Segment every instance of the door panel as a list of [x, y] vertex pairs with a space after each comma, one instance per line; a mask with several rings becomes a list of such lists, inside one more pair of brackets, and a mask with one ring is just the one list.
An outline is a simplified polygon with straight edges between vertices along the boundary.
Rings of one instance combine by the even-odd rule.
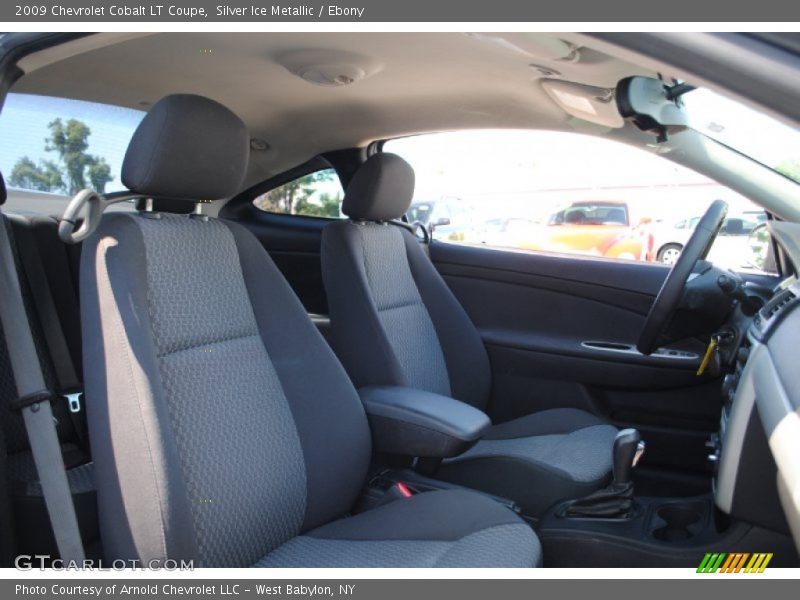
[[662, 265], [509, 251], [435, 242], [430, 247], [433, 262], [482, 335], [489, 355], [494, 382], [489, 412], [496, 423], [549, 408], [568, 406], [588, 410], [607, 418], [619, 426], [638, 426], [649, 445], [644, 465], [702, 472], [706, 470], [704, 441], [717, 428], [721, 403], [718, 381], [695, 375], [705, 344], [695, 339], [669, 348], [692, 355], [686, 359], [668, 355], [645, 357], [636, 353], [612, 351], [581, 345], [587, 341], [635, 344], [648, 310], [668, 271]]

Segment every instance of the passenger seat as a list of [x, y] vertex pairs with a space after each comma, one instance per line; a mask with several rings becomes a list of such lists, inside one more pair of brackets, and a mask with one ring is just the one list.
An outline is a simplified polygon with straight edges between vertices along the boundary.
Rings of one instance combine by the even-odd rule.
[[[378, 153], [369, 158], [356, 173], [346, 192], [341, 211], [351, 218], [326, 225], [322, 239], [322, 266], [330, 313], [333, 345], [356, 387], [382, 385], [411, 387], [454, 398], [485, 410], [491, 393], [491, 370], [486, 350], [477, 329], [422, 249], [418, 239], [405, 229], [389, 222], [403, 216], [412, 201], [415, 179], [412, 167], [396, 154]], [[618, 430], [586, 411], [564, 408], [544, 411], [493, 426], [482, 440], [462, 455], [444, 461], [434, 475], [443, 480], [510, 498], [519, 503], [527, 515], [537, 517], [559, 500], [583, 497], [610, 482], [613, 442]]]

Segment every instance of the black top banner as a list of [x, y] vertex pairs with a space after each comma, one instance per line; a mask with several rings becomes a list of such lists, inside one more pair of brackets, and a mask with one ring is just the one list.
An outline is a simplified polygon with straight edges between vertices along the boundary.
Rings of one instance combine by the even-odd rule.
[[11, 23], [74, 22], [560, 22], [736, 22], [745, 24], [756, 22], [783, 22], [800, 20], [800, 3], [787, 0], [669, 0], [570, 0], [564, 1], [538, 0], [341, 0], [335, 3], [323, 3], [310, 0], [289, 0], [269, 2], [262, 0], [155, 0], [4, 0], [0, 5], [0, 20]]

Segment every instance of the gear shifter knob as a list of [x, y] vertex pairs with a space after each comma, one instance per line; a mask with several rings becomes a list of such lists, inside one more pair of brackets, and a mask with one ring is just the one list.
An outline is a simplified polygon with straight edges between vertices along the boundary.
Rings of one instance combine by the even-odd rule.
[[636, 466], [644, 452], [645, 445], [638, 430], [631, 428], [620, 431], [614, 440], [612, 456], [613, 462], [613, 482], [607, 487], [585, 497], [568, 502], [564, 512], [566, 516], [574, 518], [599, 518], [628, 519], [637, 514], [633, 498], [634, 488], [631, 477], [632, 469]]
[[631, 479], [632, 468], [638, 463], [645, 449], [645, 445], [638, 430], [630, 428], [622, 430], [617, 434], [613, 446], [613, 473], [614, 483], [618, 485], [630, 483]]

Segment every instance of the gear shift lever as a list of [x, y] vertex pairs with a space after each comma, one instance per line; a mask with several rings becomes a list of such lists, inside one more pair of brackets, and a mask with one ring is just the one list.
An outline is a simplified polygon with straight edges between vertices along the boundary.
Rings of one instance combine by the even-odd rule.
[[644, 453], [645, 445], [638, 430], [634, 429], [624, 429], [618, 433], [614, 441], [612, 457], [612, 468], [614, 484], [617, 485], [628, 484], [632, 479], [632, 470], [638, 463]]
[[641, 439], [640, 433], [635, 429], [626, 429], [619, 432], [614, 441], [612, 452], [612, 470], [613, 480], [609, 486], [586, 497], [572, 501], [566, 508], [565, 513], [567, 517], [600, 518], [624, 518], [630, 515], [633, 505], [633, 493], [632, 470], [638, 464], [645, 450], [645, 444]]

